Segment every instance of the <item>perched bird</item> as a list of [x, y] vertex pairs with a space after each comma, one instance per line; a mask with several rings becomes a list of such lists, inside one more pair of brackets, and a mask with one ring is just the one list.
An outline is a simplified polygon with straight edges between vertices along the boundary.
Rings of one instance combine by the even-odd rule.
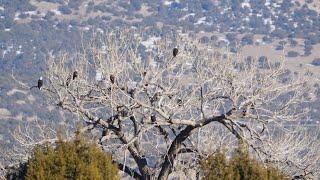
[[178, 48], [176, 47], [174, 48], [173, 49], [173, 57], [176, 57], [178, 53]]
[[30, 87], [30, 90], [34, 88], [39, 88], [37, 89], [41, 90], [41, 88], [43, 85], [43, 80], [42, 76], [41, 76], [38, 81], [38, 82], [37, 86], [34, 86]]
[[128, 87], [126, 86], [119, 88], [123, 91], [127, 92], [128, 91]]
[[117, 106], [117, 111], [120, 116], [124, 117], [128, 116], [128, 110], [123, 106]]
[[242, 117], [246, 116], [247, 112], [247, 110], [246, 109], [242, 109], [241, 114]]
[[69, 76], [66, 81], [66, 86], [68, 87], [70, 83], [71, 79], [71, 77]]
[[146, 157], [143, 155], [142, 155], [140, 159], [140, 162], [138, 162], [144, 166], [146, 166], [148, 164], [147, 161]]
[[132, 98], [134, 98], [135, 89], [129, 89], [127, 92], [130, 96]]
[[145, 77], [147, 73], [145, 70], [142, 75], [144, 76], [142, 77]]
[[153, 113], [153, 115], [151, 115], [151, 122], [156, 122], [156, 117]]
[[[70, 85], [71, 81], [71, 75], [69, 75], [66, 81], [66, 86], [68, 87]], [[76, 80], [74, 79], [78, 77], [78, 72], [76, 71], [74, 71], [72, 75], [72, 80]]]
[[182, 100], [179, 98], [177, 100], [177, 104], [180, 106], [184, 105], [183, 104]]
[[115, 76], [114, 75], [110, 75], [110, 80], [113, 85], [115, 82]]
[[158, 91], [157, 93], [155, 93], [153, 97], [150, 98], [150, 102], [153, 103], [156, 101], [158, 101], [159, 98], [157, 97], [161, 95], [160, 94]]
[[38, 90], [41, 90], [41, 88], [43, 85], [43, 80], [42, 76], [41, 76], [38, 81], [38, 85], [36, 86], [40, 89]]
[[244, 109], [240, 109], [232, 108], [232, 110], [227, 113], [226, 112], [227, 118], [235, 120], [238, 119], [244, 118], [246, 115], [247, 111]]
[[72, 79], [74, 80], [78, 77], [78, 73], [76, 69], [73, 73]]
[[61, 100], [57, 105], [57, 106], [62, 107], [63, 106], [63, 102]]

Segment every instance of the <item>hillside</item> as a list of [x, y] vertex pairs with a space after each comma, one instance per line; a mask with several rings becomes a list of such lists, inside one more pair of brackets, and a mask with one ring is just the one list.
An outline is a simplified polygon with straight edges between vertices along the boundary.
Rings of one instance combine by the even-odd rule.
[[[294, 0], [290, 1], [284, 0], [262, 0], [252, 1], [248, 0], [236, 1], [232, 0], [220, 1], [201, 0], [167, 1], [135, 0], [128, 1], [124, 0], [117, 1], [109, 0], [71, 0], [67, 1], [61, 0], [1, 0], [0, 5], [0, 139], [9, 145], [11, 141], [8, 134], [18, 123], [39, 120], [55, 121], [60, 118], [68, 118], [68, 116], [56, 108], [48, 106], [44, 103], [41, 92], [35, 89], [30, 90], [27, 88], [35, 85], [37, 80], [43, 73], [46, 68], [45, 59], [49, 54], [53, 56], [65, 51], [70, 52], [75, 52], [81, 49], [80, 37], [88, 38], [94, 33], [103, 33], [111, 29], [127, 27], [141, 30], [144, 35], [142, 46], [146, 53], [155, 39], [164, 37], [168, 34], [176, 34], [198, 38], [202, 44], [212, 44], [217, 48], [229, 48], [232, 53], [240, 52], [243, 57], [251, 56], [262, 61], [266, 59], [273, 61], [284, 60], [292, 73], [312, 74], [310, 80], [319, 81], [320, 71], [319, 61], [320, 55], [319, 49], [320, 35], [320, 2], [309, 0]], [[319, 123], [320, 95], [320, 90], [318, 85], [318, 94], [315, 94], [317, 100], [312, 107], [305, 107], [312, 109], [308, 123], [314, 125]], [[17, 80], [12, 79], [12, 73]]]

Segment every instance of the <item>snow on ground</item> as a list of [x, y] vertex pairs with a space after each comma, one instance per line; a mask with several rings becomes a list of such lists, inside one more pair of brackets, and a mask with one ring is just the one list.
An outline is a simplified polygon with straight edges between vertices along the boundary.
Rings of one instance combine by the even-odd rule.
[[272, 19], [270, 18], [266, 18], [268, 19], [264, 19], [264, 25], [265, 25], [269, 24], [270, 26], [270, 30], [273, 31], [276, 29], [274, 24], [273, 23]]
[[226, 38], [222, 36], [218, 36], [217, 42], [218, 41], [222, 41], [228, 43], [229, 42]]
[[271, 2], [270, 4], [270, 0], [266, 0], [265, 5], [266, 6], [270, 6]]
[[19, 45], [18, 48], [17, 52], [16, 50], [16, 55], [19, 55], [23, 53], [22, 50], [22, 45]]
[[[36, 11], [26, 11], [24, 12], [22, 13], [24, 14], [26, 14], [30, 16], [32, 15], [36, 15], [39, 13]], [[15, 21], [20, 20], [19, 16], [22, 14], [21, 12], [16, 12], [15, 15], [14, 19]], [[46, 14], [41, 14], [43, 16]]]
[[186, 7], [181, 10], [183, 11], [188, 11], [188, 8]]
[[11, 113], [8, 109], [4, 108], [0, 108], [0, 116], [10, 116], [11, 114]]
[[153, 46], [154, 48], [154, 43], [159, 40], [160, 40], [160, 37], [158, 37], [152, 36], [154, 37], [150, 37], [150, 38], [146, 40], [141, 42], [141, 44], [145, 46], [147, 50], [146, 49], [147, 52], [152, 50]]
[[199, 18], [197, 22], [193, 24], [196, 25], [205, 24], [206, 25], [210, 25], [213, 23], [206, 22], [206, 17], [203, 17]]
[[[13, 48], [13, 46], [8, 46], [3, 52], [2, 58], [4, 58], [5, 55], [9, 53], [10, 53]], [[6, 32], [6, 29], [5, 30]], [[10, 30], [10, 29], [9, 28], [9, 30]]]
[[15, 14], [14, 21], [20, 20], [19, 16], [20, 16], [21, 13], [20, 12], [16, 12]]
[[164, 3], [163, 4], [167, 6], [170, 6], [173, 2], [180, 3], [180, 1], [178, 0], [174, 0], [176, 1], [164, 1]]
[[275, 8], [277, 8], [281, 7], [281, 5], [276, 3], [274, 3], [271, 5]]
[[97, 32], [101, 33], [102, 35], [104, 32], [104, 30], [100, 28], [97, 28]]
[[21, 90], [14, 88], [13, 89], [7, 92], [7, 96], [11, 96], [15, 94], [15, 93], [19, 93], [26, 94], [29, 92]]
[[89, 31], [90, 29], [90, 27], [88, 26], [86, 26], [82, 29], [85, 31]]
[[173, 2], [169, 1], [165, 1], [163, 4], [167, 6], [171, 5]]
[[17, 100], [15, 103], [19, 105], [23, 105], [27, 103], [26, 102], [22, 100]]
[[23, 53], [21, 50], [17, 50], [16, 53], [16, 55], [19, 55]]
[[241, 3], [241, 7], [244, 8], [251, 8], [250, 1], [249, 0], [245, 0], [243, 1], [245, 2]]
[[104, 43], [104, 46], [103, 44], [99, 52], [102, 54], [107, 54], [107, 47]]
[[55, 13], [57, 15], [62, 15], [61, 11], [60, 11], [57, 9], [52, 9], [51, 11]]
[[191, 13], [187, 14], [181, 18], [179, 19], [181, 20], [185, 20], [189, 17], [191, 16], [195, 16], [195, 13]]
[[33, 15], [37, 15], [38, 12], [36, 11], [26, 11], [25, 14]]

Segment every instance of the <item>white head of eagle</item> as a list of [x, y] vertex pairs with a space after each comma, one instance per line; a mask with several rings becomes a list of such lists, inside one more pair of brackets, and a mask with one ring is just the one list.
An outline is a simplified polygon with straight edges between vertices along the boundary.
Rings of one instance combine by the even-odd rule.
[[37, 86], [41, 91], [41, 87], [43, 86], [43, 80], [42, 76], [41, 76], [38, 81], [38, 86]]

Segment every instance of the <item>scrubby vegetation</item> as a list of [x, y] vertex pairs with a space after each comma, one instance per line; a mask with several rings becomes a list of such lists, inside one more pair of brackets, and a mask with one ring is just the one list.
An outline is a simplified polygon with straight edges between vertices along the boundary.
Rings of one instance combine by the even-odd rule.
[[202, 161], [201, 165], [205, 180], [258, 180], [256, 179], [263, 180], [282, 180], [289, 179], [277, 169], [273, 167], [265, 167], [260, 163], [256, 160], [250, 157], [248, 151], [243, 147], [239, 146], [232, 155], [229, 160], [226, 155], [223, 151], [219, 151], [213, 155], [208, 157], [206, 160]]
[[107, 155], [92, 143], [86, 142], [84, 138], [77, 134], [75, 140], [67, 142], [60, 140], [57, 142], [55, 147], [49, 146], [50, 145], [35, 147], [32, 158], [25, 164], [20, 167], [20, 174], [12, 174], [7, 176], [8, 179], [22, 178], [28, 180], [36, 179], [40, 180], [72, 179], [80, 179], [111, 180], [118, 179], [118, 168], [112, 163], [112, 159], [110, 155]]

